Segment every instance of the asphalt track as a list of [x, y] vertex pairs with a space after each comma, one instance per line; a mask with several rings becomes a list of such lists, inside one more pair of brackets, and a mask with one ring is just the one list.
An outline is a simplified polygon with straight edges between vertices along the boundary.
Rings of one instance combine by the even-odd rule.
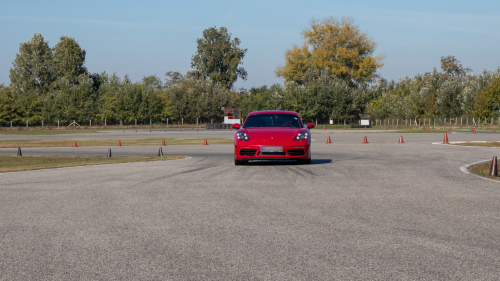
[[[0, 280], [248, 280], [417, 280], [450, 280], [463, 279], [498, 280], [500, 275], [500, 183], [484, 180], [461, 172], [460, 167], [468, 163], [491, 159], [500, 151], [496, 148], [465, 147], [431, 144], [443, 140], [443, 134], [403, 134], [405, 144], [398, 144], [399, 133], [367, 133], [369, 144], [362, 144], [364, 132], [313, 130], [312, 165], [297, 165], [292, 161], [270, 162], [252, 162], [243, 166], [234, 166], [232, 145], [193, 145], [164, 147], [164, 154], [191, 156], [183, 160], [76, 167], [0, 174]], [[104, 155], [109, 147], [24, 148], [24, 155]], [[500, 140], [500, 134], [464, 132], [449, 134], [449, 141]], [[156, 155], [159, 147], [111, 147], [115, 156]], [[231, 137], [234, 132], [198, 132], [202, 136]], [[15, 154], [16, 149], [0, 149], [0, 154]], [[184, 132], [179, 137], [192, 137], [196, 132]], [[325, 144], [327, 136], [331, 136], [332, 144]], [[78, 138], [82, 136], [70, 135], [66, 138]]]

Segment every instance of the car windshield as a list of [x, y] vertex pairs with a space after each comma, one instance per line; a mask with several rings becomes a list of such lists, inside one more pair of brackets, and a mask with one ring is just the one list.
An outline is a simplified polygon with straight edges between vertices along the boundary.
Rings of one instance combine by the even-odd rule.
[[289, 114], [257, 114], [248, 116], [244, 124], [243, 128], [262, 127], [292, 127], [301, 128], [302, 124], [299, 117], [295, 115]]

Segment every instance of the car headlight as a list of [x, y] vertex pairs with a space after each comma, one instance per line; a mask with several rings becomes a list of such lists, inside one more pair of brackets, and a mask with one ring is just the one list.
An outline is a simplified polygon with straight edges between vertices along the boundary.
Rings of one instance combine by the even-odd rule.
[[247, 134], [243, 132], [238, 132], [237, 135], [237, 139], [243, 141], [249, 141], [249, 138]]
[[295, 140], [299, 141], [302, 140], [307, 140], [309, 137], [309, 133], [305, 131], [301, 132], [298, 134], [297, 135], [295, 138]]

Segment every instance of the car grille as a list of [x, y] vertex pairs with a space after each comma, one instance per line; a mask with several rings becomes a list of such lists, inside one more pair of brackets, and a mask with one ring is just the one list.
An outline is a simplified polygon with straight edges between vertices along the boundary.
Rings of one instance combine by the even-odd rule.
[[254, 156], [257, 150], [258, 149], [241, 149], [239, 155], [242, 156]]
[[292, 156], [300, 156], [305, 155], [305, 153], [304, 149], [289, 149], [287, 150], [289, 155]]
[[286, 154], [283, 150], [283, 152], [261, 152], [260, 151], [259, 156], [286, 156]]

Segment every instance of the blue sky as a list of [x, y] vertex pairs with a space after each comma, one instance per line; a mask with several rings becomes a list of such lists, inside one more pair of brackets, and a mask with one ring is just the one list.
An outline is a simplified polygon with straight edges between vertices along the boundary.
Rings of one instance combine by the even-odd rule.
[[90, 72], [115, 72], [120, 76], [128, 74], [133, 81], [140, 81], [144, 76], [155, 75], [163, 79], [167, 71], [187, 72], [190, 68], [191, 57], [196, 52], [196, 39], [202, 37], [202, 31], [210, 26], [226, 27], [231, 34], [241, 40], [241, 47], [249, 49], [242, 65], [249, 72], [247, 81], [239, 80], [234, 86], [247, 88], [284, 82], [273, 74], [277, 66], [284, 63], [284, 52], [294, 44], [302, 44], [301, 31], [307, 27], [312, 18], [351, 16], [362, 31], [368, 33], [377, 44], [376, 55], [381, 54], [385, 56], [384, 65], [378, 72], [382, 77], [392, 79], [429, 71], [435, 66], [439, 71], [441, 56], [453, 55], [477, 74], [485, 69], [495, 70], [500, 63], [500, 1], [355, 1], [251, 1], [131, 1], [127, 0], [115, 1], [20, 1], [3, 1], [0, 13], [0, 83], [9, 84], [9, 69], [21, 42], [30, 40], [34, 33], [41, 33], [53, 47], [61, 35], [73, 36], [87, 53], [86, 66]]

